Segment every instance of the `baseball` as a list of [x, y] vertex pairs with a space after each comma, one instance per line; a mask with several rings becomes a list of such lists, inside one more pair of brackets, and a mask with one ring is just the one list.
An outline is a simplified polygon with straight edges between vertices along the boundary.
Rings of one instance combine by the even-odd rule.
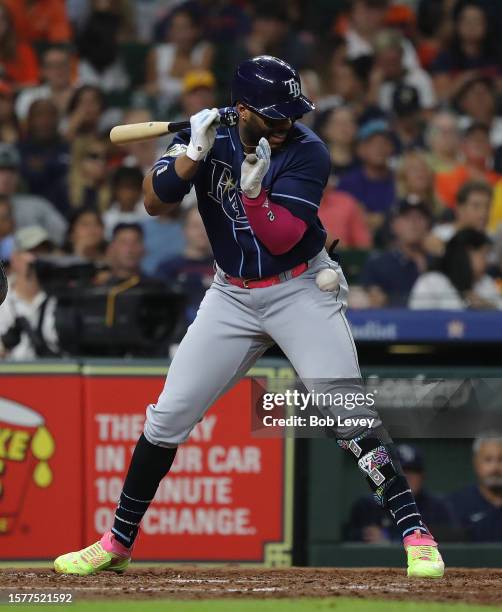
[[316, 276], [316, 283], [320, 290], [330, 292], [335, 291], [339, 286], [339, 278], [338, 273], [334, 270], [330, 268], [320, 271]]

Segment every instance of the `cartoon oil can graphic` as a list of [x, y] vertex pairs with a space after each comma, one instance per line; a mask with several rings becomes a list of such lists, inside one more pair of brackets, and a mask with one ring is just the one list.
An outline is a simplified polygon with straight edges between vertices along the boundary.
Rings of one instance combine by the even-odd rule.
[[44, 488], [51, 486], [53, 475], [49, 462], [55, 451], [55, 445], [52, 435], [46, 427], [44, 417], [33, 409], [13, 401], [0, 397], [0, 539], [3, 534], [12, 533], [15, 528], [17, 519], [21, 512], [27, 492], [31, 486]]

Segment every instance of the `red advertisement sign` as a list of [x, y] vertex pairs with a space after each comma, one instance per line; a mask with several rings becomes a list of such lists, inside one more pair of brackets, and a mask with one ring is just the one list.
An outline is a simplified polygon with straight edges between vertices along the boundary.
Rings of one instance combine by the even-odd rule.
[[[189, 440], [180, 448], [170, 473], [161, 483], [156, 497], [145, 517], [135, 550], [135, 559], [157, 559], [183, 561], [233, 561], [264, 562], [269, 543], [278, 543], [278, 551], [285, 538], [284, 460], [285, 442], [282, 438], [266, 439], [253, 438], [251, 431], [252, 379], [244, 379], [215, 404], [194, 430]], [[86, 503], [85, 540], [90, 543], [111, 526], [125, 473], [136, 441], [142, 432], [147, 403], [155, 402], [165, 380], [159, 376], [88, 376], [84, 378], [86, 433]]]
[[82, 427], [80, 376], [75, 374], [59, 375], [56, 367], [53, 375], [25, 374], [0, 374], [0, 553], [3, 558], [46, 558], [79, 546], [82, 541], [82, 497], [83, 481], [81, 437]]

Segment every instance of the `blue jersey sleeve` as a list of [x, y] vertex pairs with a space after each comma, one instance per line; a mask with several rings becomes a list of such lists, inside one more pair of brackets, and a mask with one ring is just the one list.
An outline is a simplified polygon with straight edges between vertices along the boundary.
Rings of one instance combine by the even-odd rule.
[[152, 183], [153, 189], [158, 198], [163, 202], [170, 203], [176, 203], [182, 200], [185, 195], [190, 191], [193, 182], [183, 180], [176, 174], [175, 167], [175, 162], [177, 157], [185, 153], [190, 139], [190, 131], [182, 131], [176, 135], [172, 142], [165, 152], [154, 165], [152, 169]]
[[330, 173], [330, 159], [328, 150], [322, 142], [309, 142], [296, 147], [293, 155], [284, 166], [284, 170], [280, 172], [271, 185], [269, 195], [272, 201], [285, 207], [293, 214], [309, 225], [317, 219], [320, 201]]

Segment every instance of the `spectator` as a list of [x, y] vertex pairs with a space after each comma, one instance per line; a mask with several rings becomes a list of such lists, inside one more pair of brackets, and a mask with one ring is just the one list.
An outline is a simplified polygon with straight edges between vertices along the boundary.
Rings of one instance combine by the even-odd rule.
[[376, 308], [406, 306], [409, 294], [417, 279], [427, 269], [428, 261], [425, 249], [425, 240], [431, 225], [431, 215], [429, 210], [423, 203], [412, 204], [406, 201], [402, 201], [394, 212], [391, 224], [391, 228], [394, 238], [394, 242], [391, 249], [378, 254], [373, 254], [367, 261], [362, 273], [361, 283], [367, 291], [370, 307]]
[[[389, 5], [389, 0], [351, 0], [350, 6], [348, 26], [344, 34], [347, 46], [347, 55], [349, 59], [354, 59], [359, 57], [372, 55], [374, 51], [374, 45], [375, 39], [379, 32], [384, 28], [387, 10]], [[403, 63], [406, 68], [412, 69], [418, 66], [418, 59], [413, 46], [408, 40], [402, 38], [403, 54]]]
[[139, 168], [135, 167], [119, 167], [115, 173], [112, 182], [112, 203], [109, 209], [104, 212], [103, 217], [106, 238], [110, 239], [116, 226], [120, 224], [131, 224], [140, 223], [147, 214], [143, 204], [142, 192], [143, 174]]
[[60, 213], [45, 199], [39, 196], [16, 193], [19, 182], [20, 157], [16, 148], [12, 145], [0, 142], [0, 196], [6, 197], [10, 203], [14, 215], [16, 230], [35, 224], [40, 226], [51, 236], [51, 241], [57, 245], [61, 244], [65, 234], [67, 223]]
[[69, 42], [71, 37], [70, 27], [66, 12], [65, 3], [60, 0], [2, 0], [11, 12], [17, 36], [22, 40], [30, 43], [39, 42], [60, 43]]
[[493, 153], [489, 139], [489, 128], [483, 124], [472, 124], [465, 132], [462, 144], [462, 150], [464, 158], [463, 163], [459, 164], [449, 172], [441, 172], [436, 174], [436, 193], [442, 204], [450, 208], [454, 208], [456, 195], [461, 186], [469, 179], [483, 180], [493, 185], [502, 177], [489, 168]]
[[146, 88], [149, 94], [156, 97], [161, 95], [165, 106], [170, 106], [178, 99], [182, 91], [182, 80], [186, 73], [194, 69], [210, 69], [212, 65], [214, 52], [213, 47], [210, 43], [202, 39], [201, 32], [196, 15], [187, 4], [183, 4], [172, 11], [166, 31], [165, 41], [152, 49], [147, 59], [146, 78]]
[[331, 161], [331, 177], [335, 185], [340, 177], [344, 174], [354, 169], [358, 163], [355, 153], [355, 142], [357, 131], [357, 125], [354, 113], [348, 106], [341, 106], [327, 112], [319, 129], [322, 138], [327, 145], [330, 153]]
[[440, 204], [435, 197], [434, 188], [434, 175], [428, 163], [427, 158], [424, 152], [416, 150], [411, 150], [404, 153], [400, 160], [396, 173], [396, 183], [398, 195], [401, 199], [405, 199], [411, 202], [421, 202], [425, 204], [433, 216], [441, 212]]
[[455, 212], [455, 218], [453, 222], [436, 225], [432, 230], [432, 235], [440, 241], [440, 247], [438, 254], [442, 255], [444, 252], [444, 245], [459, 231], [465, 229], [473, 229], [479, 232], [486, 232], [490, 215], [492, 195], [492, 188], [485, 182], [472, 180], [467, 182], [462, 186], [457, 194]]
[[83, 85], [74, 91], [68, 106], [68, 110], [64, 132], [67, 139], [72, 142], [77, 138], [81, 136], [98, 135], [100, 131], [101, 123], [105, 108], [105, 101], [103, 93], [99, 87], [88, 85]]
[[362, 204], [368, 214], [369, 225], [374, 230], [382, 225], [385, 215], [395, 201], [395, 193], [394, 178], [389, 166], [389, 162], [393, 152], [393, 140], [387, 122], [375, 119], [363, 125], [359, 130], [357, 151], [362, 165], [342, 176], [337, 187], [341, 191], [346, 191]]
[[306, 40], [299, 37], [296, 32], [292, 31], [291, 24], [288, 14], [287, 4], [279, 0], [272, 2], [262, 0], [254, 3], [254, 15], [251, 26], [251, 30], [244, 40], [243, 48], [235, 50], [239, 61], [248, 57], [263, 55], [270, 55], [281, 58], [293, 65], [299, 70], [309, 67], [312, 54], [312, 46]]
[[0, 357], [12, 360], [27, 360], [57, 354], [58, 340], [55, 325], [55, 314], [56, 302], [55, 298], [49, 298], [40, 285], [32, 265], [37, 256], [51, 254], [52, 246], [48, 233], [41, 226], [26, 226], [15, 234], [15, 251], [12, 255], [10, 263], [9, 291], [0, 311]]
[[403, 40], [400, 34], [392, 30], [383, 30], [376, 35], [375, 42], [375, 62], [370, 78], [370, 99], [386, 112], [391, 111], [393, 96], [398, 85], [407, 85], [413, 87], [417, 90], [419, 98], [419, 106], [424, 109], [431, 109], [437, 103], [432, 82], [428, 74], [417, 65], [412, 68], [404, 66], [403, 47]]
[[93, 207], [103, 212], [109, 207], [111, 194], [108, 178], [107, 162], [108, 158], [108, 139], [91, 136], [80, 139], [73, 145], [69, 178], [69, 185], [70, 203], [73, 208], [88, 207]]
[[422, 275], [416, 282], [412, 289], [409, 301], [409, 307], [413, 309], [433, 309], [462, 310], [467, 308], [476, 309], [487, 309], [502, 308], [502, 300], [495, 281], [486, 274], [491, 243], [488, 237], [482, 232], [472, 229], [462, 229], [447, 243], [444, 254], [437, 264], [436, 269]]
[[502, 437], [479, 437], [473, 443], [473, 465], [477, 483], [470, 485], [450, 495], [449, 500], [456, 517], [467, 532], [470, 541], [491, 543], [502, 541]]
[[[398, 444], [396, 449], [401, 465], [424, 521], [430, 529], [436, 533], [438, 530], [451, 529], [453, 518], [451, 511], [445, 501], [430, 492], [423, 486], [426, 478], [424, 456], [418, 448], [409, 444]], [[385, 509], [378, 505], [372, 496], [364, 496], [355, 502], [352, 507], [348, 527], [348, 539], [354, 541], [362, 541], [368, 543], [382, 543], [392, 541], [401, 541], [403, 535], [394, 525]]]
[[202, 219], [196, 207], [192, 207], [186, 211], [183, 226], [186, 243], [182, 254], [176, 257], [162, 261], [158, 266], [155, 276], [169, 285], [175, 284], [180, 287], [187, 299], [185, 310], [185, 322], [187, 326], [194, 320], [198, 309], [206, 291], [214, 278], [214, 260], [209, 242]]
[[104, 237], [104, 225], [100, 215], [94, 208], [83, 207], [74, 211], [71, 217], [65, 243], [65, 250], [68, 254], [75, 255], [81, 258], [93, 261], [98, 263], [103, 261], [105, 256], [106, 244]]
[[424, 148], [424, 139], [423, 135], [424, 129], [420, 104], [419, 96], [416, 88], [405, 84], [400, 84], [394, 90], [392, 102], [392, 127], [395, 138], [396, 153], [399, 155], [404, 151]]
[[21, 122], [25, 121], [27, 117], [29, 109], [34, 101], [40, 99], [50, 99], [57, 107], [60, 117], [64, 116], [67, 110], [71, 96], [73, 91], [71, 81], [71, 56], [69, 51], [62, 47], [55, 47], [50, 47], [43, 53], [41, 74], [43, 84], [23, 89], [16, 100], [15, 108], [17, 117]]
[[328, 187], [324, 192], [319, 211], [319, 217], [327, 233], [326, 244], [328, 248], [336, 238], [340, 240], [340, 248], [366, 249], [371, 246], [372, 240], [366, 217], [360, 204], [350, 194]]
[[158, 216], [147, 218], [142, 224], [144, 232], [145, 246], [146, 253], [142, 263], [142, 268], [145, 274], [149, 275], [153, 275], [161, 262], [178, 256], [182, 254], [185, 247], [185, 238], [182, 224], [180, 220], [180, 208], [166, 205]]
[[446, 100], [454, 96], [465, 79], [472, 75], [472, 71], [480, 71], [493, 77], [499, 74], [501, 61], [498, 43], [490, 30], [490, 23], [484, 9], [477, 0], [469, 0], [457, 4], [454, 14], [453, 36], [449, 45], [437, 58], [431, 66], [431, 70], [434, 76], [434, 86], [440, 99]]
[[0, 142], [13, 144], [17, 142], [19, 138], [19, 124], [14, 109], [14, 93], [12, 88], [6, 81], [0, 81]]
[[21, 160], [20, 170], [24, 181], [32, 194], [41, 196], [50, 201], [61, 214], [67, 215], [69, 208], [67, 185], [69, 162], [69, 147], [59, 134], [58, 129], [59, 116], [58, 109], [50, 99], [38, 99], [33, 102], [29, 110], [24, 138], [19, 145]]
[[421, 65], [429, 72], [430, 67], [448, 40], [451, 23], [448, 13], [448, 9], [451, 4], [450, 0], [420, 0], [417, 7], [417, 26], [419, 38], [417, 47], [417, 51]]
[[456, 115], [448, 111], [439, 111], [431, 117], [426, 134], [426, 143], [430, 151], [429, 158], [430, 165], [434, 171], [443, 173], [452, 171], [458, 165], [459, 161], [460, 136]]
[[330, 73], [326, 79], [323, 94], [316, 108], [321, 112], [343, 105], [350, 106], [356, 115], [359, 122], [363, 123], [371, 118], [382, 117], [382, 111], [376, 107], [368, 104], [368, 98], [369, 74], [372, 63], [371, 58], [363, 57], [352, 60], [344, 59], [340, 61], [336, 58], [331, 62]]
[[37, 58], [31, 46], [25, 42], [18, 40], [10, 11], [5, 5], [0, 4], [0, 68], [3, 78], [20, 87], [32, 85], [38, 83], [39, 77], [39, 70]]
[[213, 108], [216, 103], [216, 90], [215, 92], [216, 81], [213, 73], [207, 70], [191, 70], [185, 74], [183, 81], [181, 103], [183, 118], [187, 118], [205, 108]]
[[497, 98], [494, 80], [492, 78], [484, 76], [476, 76], [465, 82], [455, 99], [456, 106], [463, 117], [461, 122], [466, 128], [473, 123], [480, 123], [489, 127], [490, 131], [490, 141], [493, 147], [497, 147], [502, 145], [502, 118], [497, 116]]
[[107, 249], [106, 260], [110, 273], [107, 284], [115, 285], [127, 280], [137, 277], [138, 284], [141, 280], [141, 261], [144, 254], [144, 247], [143, 232], [141, 226], [135, 223], [120, 223], [114, 228], [112, 237]]
[[15, 224], [9, 200], [4, 196], [0, 196], [0, 261], [8, 262], [9, 261], [14, 248], [14, 236]]
[[93, 1], [92, 10], [82, 31], [77, 35], [76, 44], [80, 59], [78, 70], [78, 83], [99, 86], [104, 92], [125, 91], [129, 85], [129, 78], [119, 54], [119, 35], [122, 26], [117, 3], [110, 0], [102, 2]]

